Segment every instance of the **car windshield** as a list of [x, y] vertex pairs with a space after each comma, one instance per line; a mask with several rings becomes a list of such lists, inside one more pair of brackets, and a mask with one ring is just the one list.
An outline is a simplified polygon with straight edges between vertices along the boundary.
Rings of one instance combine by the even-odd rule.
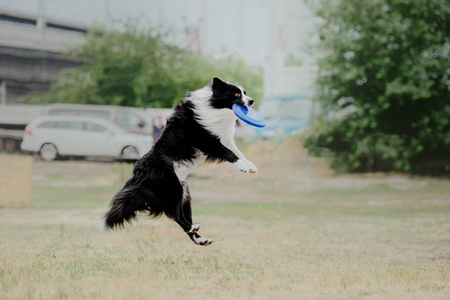
[[115, 124], [116, 122], [119, 126], [126, 127], [139, 127], [139, 125], [142, 121], [142, 119], [136, 114], [132, 112], [126, 111], [117, 111], [116, 113], [115, 120]]

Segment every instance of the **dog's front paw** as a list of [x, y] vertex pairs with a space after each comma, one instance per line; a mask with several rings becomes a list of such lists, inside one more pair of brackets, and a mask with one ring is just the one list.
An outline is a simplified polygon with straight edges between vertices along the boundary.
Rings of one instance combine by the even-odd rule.
[[250, 172], [250, 167], [247, 163], [247, 162], [242, 159], [237, 159], [239, 160], [234, 163], [233, 162], [234, 167], [245, 173]]
[[256, 167], [251, 161], [247, 160], [247, 163], [249, 167], [249, 172], [252, 173], [257, 173], [257, 169]]
[[234, 163], [233, 164], [235, 167], [245, 173], [249, 172], [252, 173], [257, 173], [257, 169], [255, 165], [250, 161], [246, 159], [240, 159]]

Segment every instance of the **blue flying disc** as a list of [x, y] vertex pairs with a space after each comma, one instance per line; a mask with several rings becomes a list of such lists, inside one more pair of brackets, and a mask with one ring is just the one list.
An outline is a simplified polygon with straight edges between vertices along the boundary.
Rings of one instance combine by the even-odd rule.
[[242, 120], [243, 121], [253, 126], [258, 127], [262, 127], [266, 126], [266, 122], [264, 119], [257, 111], [250, 107], [245, 107], [236, 103], [232, 105], [232, 109], [236, 116]]

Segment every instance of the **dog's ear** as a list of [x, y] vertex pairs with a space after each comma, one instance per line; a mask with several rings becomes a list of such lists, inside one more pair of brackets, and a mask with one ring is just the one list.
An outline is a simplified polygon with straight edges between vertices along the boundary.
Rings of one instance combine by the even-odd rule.
[[227, 83], [223, 81], [217, 77], [214, 77], [213, 79], [212, 86], [212, 90], [215, 91], [220, 92], [224, 92], [227, 88]]

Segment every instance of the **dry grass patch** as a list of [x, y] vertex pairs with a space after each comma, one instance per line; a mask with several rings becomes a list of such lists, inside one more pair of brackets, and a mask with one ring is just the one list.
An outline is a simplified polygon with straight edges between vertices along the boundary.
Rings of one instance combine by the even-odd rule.
[[[450, 188], [447, 181], [426, 178], [412, 179], [398, 175], [352, 176], [331, 174], [319, 163], [304, 157], [300, 148], [287, 144], [280, 147], [265, 143], [260, 154], [255, 147], [245, 151], [261, 170], [257, 175], [241, 174], [226, 166], [201, 167], [190, 179], [195, 221], [201, 224], [201, 234], [216, 241], [210, 247], [195, 246], [176, 224], [166, 219], [149, 220], [142, 215], [136, 224], [116, 232], [101, 235], [95, 227], [106, 209], [109, 199], [122, 183], [122, 175], [132, 168], [115, 164], [110, 165], [81, 162], [58, 162], [51, 164], [51, 172], [43, 170], [47, 165], [37, 163], [35, 182], [35, 208], [0, 209], [0, 299], [296, 299], [301, 298], [330, 299], [447, 299], [450, 292], [449, 280], [450, 244]], [[401, 182], [399, 189], [391, 182]]]

